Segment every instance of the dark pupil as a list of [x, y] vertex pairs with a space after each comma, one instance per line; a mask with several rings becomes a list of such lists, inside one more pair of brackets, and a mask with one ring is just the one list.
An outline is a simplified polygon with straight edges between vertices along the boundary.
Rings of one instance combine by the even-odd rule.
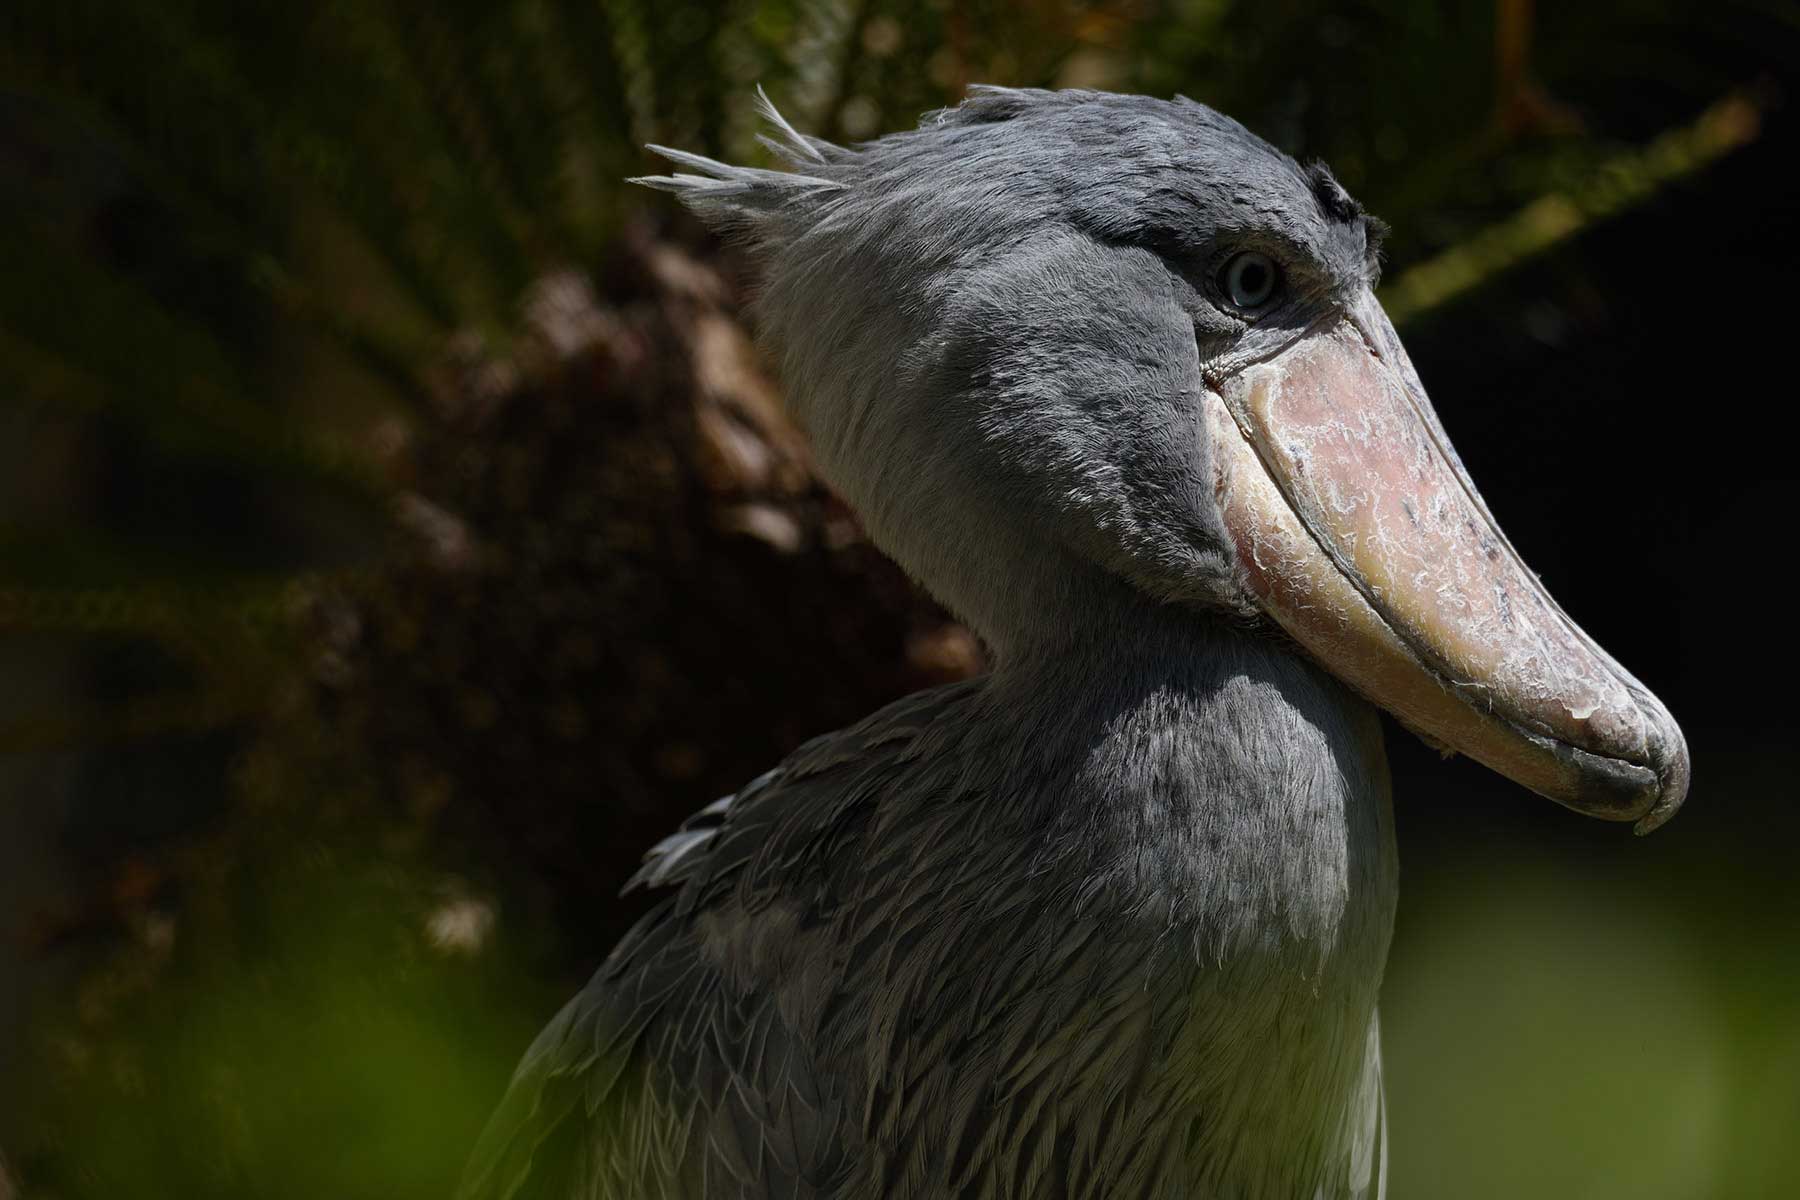
[[1241, 294], [1250, 297], [1260, 296], [1265, 289], [1267, 268], [1259, 262], [1252, 261], [1241, 265], [1239, 273], [1239, 289]]

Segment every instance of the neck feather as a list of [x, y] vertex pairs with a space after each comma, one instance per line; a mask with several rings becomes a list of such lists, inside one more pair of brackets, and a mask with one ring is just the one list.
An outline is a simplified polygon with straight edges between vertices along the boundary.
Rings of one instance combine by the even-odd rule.
[[1023, 810], [1041, 804], [1037, 818], [1061, 826], [1089, 857], [1088, 867], [1134, 905], [1149, 899], [1168, 921], [1189, 931], [1197, 954], [1212, 958], [1269, 944], [1271, 936], [1308, 962], [1332, 957], [1354, 940], [1357, 956], [1384, 956], [1395, 883], [1389, 788], [1381, 728], [1374, 709], [1280, 641], [1222, 618], [1122, 595], [1056, 640], [1021, 644], [999, 660], [984, 699], [1013, 734], [1007, 738], [1016, 778], [1062, 782], [1010, 790]]

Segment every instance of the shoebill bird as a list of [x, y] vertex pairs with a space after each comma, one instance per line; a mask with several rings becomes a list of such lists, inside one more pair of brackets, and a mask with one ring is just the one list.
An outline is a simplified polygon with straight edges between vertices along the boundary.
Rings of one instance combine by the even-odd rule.
[[529, 1049], [470, 1164], [470, 1197], [1331, 1198], [1381, 1195], [1386, 1147], [1377, 1003], [1397, 892], [1388, 774], [1376, 711], [1579, 812], [1652, 830], [1681, 805], [1689, 773], [1683, 736], [1661, 703], [1563, 614], [1499, 529], [1461, 464], [1374, 292], [1381, 229], [1321, 165], [1302, 166], [1207, 106], [1091, 92], [984, 89], [912, 130], [848, 149], [798, 134], [764, 105], [786, 171], [745, 168], [658, 149], [687, 173], [645, 178], [747, 245], [762, 275], [754, 317], [822, 471], [858, 511], [871, 537], [985, 639], [994, 661], [986, 676], [914, 695], [808, 745], [653, 849], [636, 881], [668, 892]]

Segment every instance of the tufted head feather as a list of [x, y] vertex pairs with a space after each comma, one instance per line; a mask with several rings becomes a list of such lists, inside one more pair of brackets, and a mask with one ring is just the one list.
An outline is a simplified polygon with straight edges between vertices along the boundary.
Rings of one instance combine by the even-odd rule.
[[824, 471], [857, 509], [874, 539], [1006, 654], [1029, 643], [1045, 658], [1147, 622], [1146, 605], [1271, 617], [1327, 666], [1425, 732], [1580, 810], [1660, 824], [1686, 792], [1686, 749], [1669, 714], [1564, 615], [1508, 546], [1456, 457], [1398, 337], [1374, 295], [1381, 229], [1320, 163], [1304, 167], [1228, 118], [1192, 100], [986, 88], [908, 131], [845, 149], [802, 136], [765, 107], [793, 174], [737, 168], [665, 151], [703, 174], [654, 180], [751, 241], [764, 266], [758, 323]]
[[1374, 263], [1374, 224], [1322, 168], [1306, 169], [1221, 114], [1190, 100], [978, 87], [962, 105], [928, 114], [916, 129], [846, 149], [799, 133], [758, 93], [770, 147], [792, 171], [734, 166], [685, 152], [651, 147], [686, 171], [637, 181], [675, 194], [716, 228], [747, 245], [763, 271], [755, 309], [761, 338], [778, 362], [795, 416], [811, 435], [822, 466], [885, 548], [994, 641], [1008, 642], [1044, 619], [1001, 610], [1022, 585], [1066, 593], [1102, 579], [1126, 581], [1139, 594], [1245, 611], [1206, 492], [1208, 466], [1192, 426], [1202, 360], [1308, 320], [1306, 306], [1255, 331], [1211, 299], [1218, 257], [1232, 249], [1265, 248], [1288, 260], [1296, 295], [1317, 298], [1367, 288]]

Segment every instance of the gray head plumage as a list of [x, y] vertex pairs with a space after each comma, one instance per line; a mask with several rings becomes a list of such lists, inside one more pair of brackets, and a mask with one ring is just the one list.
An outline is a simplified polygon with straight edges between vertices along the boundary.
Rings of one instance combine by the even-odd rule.
[[1660, 824], [1686, 793], [1686, 748], [1666, 709], [1562, 613], [1506, 542], [1456, 456], [1375, 294], [1381, 229], [1321, 165], [1304, 166], [1204, 104], [1092, 92], [979, 88], [961, 106], [928, 115], [918, 128], [845, 149], [798, 133], [763, 100], [773, 148], [793, 171], [736, 167], [677, 151], [658, 151], [694, 173], [646, 178], [749, 246], [763, 273], [754, 315], [823, 471], [859, 512], [875, 540], [985, 636], [1001, 658], [1090, 639], [1097, 625], [1136, 621], [1147, 605], [1224, 612], [1281, 627], [1322, 664], [1420, 732], [1584, 811]]
[[[694, 173], [646, 178], [749, 247], [764, 272], [755, 312], [764, 341], [777, 357], [795, 416], [812, 436], [824, 471], [858, 509], [879, 542], [1003, 650], [1070, 622], [1067, 609], [1120, 578], [1153, 597], [1247, 610], [1210, 499], [1191, 398], [1200, 381], [1196, 334], [1243, 349], [1248, 326], [1212, 297], [1215, 258], [1246, 245], [1274, 246], [1318, 265], [1304, 286], [1330, 292], [1367, 287], [1375, 229], [1321, 169], [1305, 169], [1228, 118], [1192, 101], [979, 87], [964, 105], [927, 115], [918, 128], [848, 149], [803, 136], [761, 100], [775, 136], [765, 140], [793, 171], [732, 166], [680, 151], [656, 151]], [[1015, 609], [1020, 595], [1033, 597], [1030, 614]], [[1266, 320], [1255, 333], [1284, 335]]]

